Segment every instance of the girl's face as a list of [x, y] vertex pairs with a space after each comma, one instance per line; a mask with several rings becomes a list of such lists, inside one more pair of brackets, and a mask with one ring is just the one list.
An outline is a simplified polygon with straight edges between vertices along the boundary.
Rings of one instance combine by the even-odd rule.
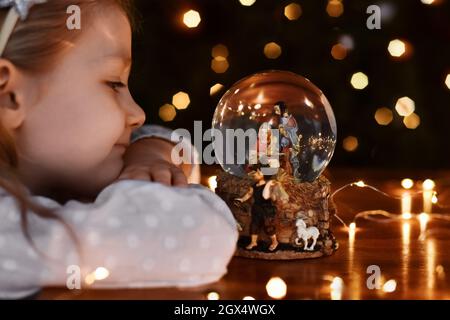
[[130, 94], [127, 84], [131, 66], [131, 28], [127, 18], [119, 9], [111, 8], [99, 12], [92, 20], [90, 25], [81, 29], [82, 35], [73, 43], [67, 43], [68, 49], [61, 59], [57, 67], [47, 74], [37, 77], [30, 77], [36, 98], [32, 104], [26, 106], [26, 115], [23, 124], [16, 132], [16, 141], [20, 159], [19, 172], [26, 184], [36, 193], [47, 195], [58, 192], [62, 194], [80, 197], [91, 197], [117, 178], [123, 167], [123, 155], [129, 142], [131, 131], [145, 122], [145, 113], [135, 102]]

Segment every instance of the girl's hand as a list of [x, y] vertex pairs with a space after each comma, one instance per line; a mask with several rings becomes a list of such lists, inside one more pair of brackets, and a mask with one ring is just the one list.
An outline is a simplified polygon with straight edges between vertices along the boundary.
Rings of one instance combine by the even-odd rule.
[[162, 183], [171, 186], [187, 186], [187, 177], [192, 169], [190, 164], [183, 164], [180, 166], [175, 165], [171, 160], [171, 152], [174, 145], [167, 141], [156, 138], [144, 138], [132, 143], [128, 148], [124, 156], [124, 168], [117, 180], [127, 180], [125, 179], [152, 181]]

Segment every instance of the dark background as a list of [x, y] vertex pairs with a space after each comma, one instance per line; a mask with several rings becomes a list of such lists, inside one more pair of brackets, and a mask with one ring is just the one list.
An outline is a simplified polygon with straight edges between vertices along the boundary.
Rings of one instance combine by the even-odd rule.
[[[369, 166], [383, 168], [450, 168], [450, 144], [448, 140], [450, 131], [450, 89], [445, 86], [445, 77], [450, 71], [450, 3], [444, 0], [434, 5], [425, 5], [419, 0], [376, 1], [344, 0], [344, 14], [336, 19], [326, 13], [327, 0], [304, 0], [292, 1], [258, 0], [250, 7], [242, 6], [238, 0], [207, 0], [187, 1], [165, 0], [137, 0], [142, 30], [134, 38], [134, 65], [130, 82], [132, 92], [137, 102], [145, 109], [149, 123], [162, 124], [171, 128], [186, 128], [192, 131], [193, 120], [202, 120], [204, 130], [209, 129], [215, 107], [222, 94], [235, 82], [248, 75], [266, 69], [280, 69], [292, 71], [308, 78], [324, 92], [333, 107], [338, 126], [338, 142], [331, 166]], [[422, 124], [415, 130], [408, 129], [394, 109], [397, 99], [406, 95], [414, 100]], [[171, 103], [173, 95], [180, 91], [188, 92], [191, 102], [187, 109], [179, 111], [172, 122], [163, 122], [158, 115], [159, 108], [166, 103]], [[229, 68], [224, 74], [217, 74], [211, 68], [211, 49], [218, 44], [227, 45]], [[372, 3], [390, 9], [391, 14], [382, 16], [381, 30], [368, 30], [366, 26], [366, 9]], [[412, 45], [412, 54], [406, 59], [393, 59], [387, 51], [388, 42], [396, 38], [405, 39]], [[354, 47], [344, 60], [335, 60], [329, 52], [343, 34], [353, 37]], [[388, 126], [379, 126], [373, 116], [379, 107], [387, 107], [393, 110], [395, 120]], [[197, 28], [189, 29], [182, 22], [183, 13], [191, 9], [197, 10], [203, 19]], [[369, 78], [369, 86], [361, 91], [353, 89], [349, 79], [356, 71], [363, 71]], [[298, 20], [290, 21], [284, 16], [284, 7], [294, 1], [302, 6], [302, 15]], [[265, 44], [273, 41], [279, 44], [283, 51], [278, 59], [272, 60], [265, 57], [263, 50]], [[344, 151], [341, 140], [349, 135], [356, 136], [360, 146], [353, 152]], [[220, 82], [226, 87], [215, 96], [210, 97], [210, 86]]]

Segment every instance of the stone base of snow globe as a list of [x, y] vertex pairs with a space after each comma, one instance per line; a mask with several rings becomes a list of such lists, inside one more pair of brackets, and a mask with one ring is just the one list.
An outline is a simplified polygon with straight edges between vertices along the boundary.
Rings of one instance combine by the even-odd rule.
[[[264, 217], [252, 218], [252, 208], [255, 199], [250, 198], [243, 202], [235, 200], [243, 197], [256, 182], [250, 177], [241, 178], [222, 171], [217, 174], [217, 185], [216, 192], [229, 206], [238, 224], [240, 235], [236, 256], [258, 259], [275, 260], [286, 260], [315, 258], [332, 255], [339, 246], [330, 228], [331, 217], [335, 214], [336, 208], [330, 198], [330, 183], [323, 175], [313, 182], [299, 182], [294, 177], [284, 174], [281, 168], [276, 176], [271, 177], [269, 181], [273, 180], [272, 185], [282, 189], [282, 192], [274, 192], [275, 196], [270, 197], [275, 213]], [[259, 228], [255, 228], [255, 222], [251, 220], [256, 218]], [[284, 194], [277, 198], [276, 194]]]

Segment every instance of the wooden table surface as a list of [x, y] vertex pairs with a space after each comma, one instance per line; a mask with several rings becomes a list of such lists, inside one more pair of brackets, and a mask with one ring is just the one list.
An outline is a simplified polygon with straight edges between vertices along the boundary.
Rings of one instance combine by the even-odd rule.
[[[266, 283], [273, 277], [281, 277], [287, 285], [286, 299], [328, 299], [332, 298], [353, 299], [450, 299], [450, 222], [436, 220], [431, 216], [425, 239], [419, 239], [420, 227], [417, 218], [387, 222], [358, 220], [355, 236], [352, 240], [348, 231], [334, 218], [333, 229], [341, 247], [330, 257], [309, 260], [291, 261], [266, 261], [235, 258], [230, 262], [228, 274], [218, 282], [207, 286], [180, 290], [175, 288], [124, 290], [92, 290], [74, 291], [58, 288], [45, 288], [37, 299], [205, 299], [208, 292], [217, 292], [221, 299], [241, 299], [245, 296], [251, 296], [257, 299], [270, 299], [266, 290]], [[362, 180], [392, 194], [401, 191], [400, 182], [402, 178], [408, 177], [416, 179], [432, 178], [436, 183], [436, 189], [439, 193], [439, 203], [450, 203], [450, 172], [442, 171], [419, 172], [409, 171], [386, 171], [362, 169], [331, 169], [327, 174], [332, 182], [334, 190], [350, 182]], [[335, 200], [339, 211], [339, 216], [348, 223], [352, 221], [355, 214], [363, 210], [381, 209], [396, 213], [400, 213], [400, 200], [386, 197], [369, 189], [350, 188], [336, 196]], [[386, 292], [381, 289], [367, 289], [367, 268], [371, 265], [378, 265], [381, 271], [381, 284], [391, 279], [396, 281], [395, 292]], [[413, 212], [422, 212], [422, 197], [419, 193], [413, 201]], [[331, 285], [334, 277], [340, 277], [343, 281], [342, 290]], [[213, 173], [214, 168], [205, 168], [204, 179]], [[432, 212], [441, 213], [450, 212], [450, 209], [436, 208]]]

